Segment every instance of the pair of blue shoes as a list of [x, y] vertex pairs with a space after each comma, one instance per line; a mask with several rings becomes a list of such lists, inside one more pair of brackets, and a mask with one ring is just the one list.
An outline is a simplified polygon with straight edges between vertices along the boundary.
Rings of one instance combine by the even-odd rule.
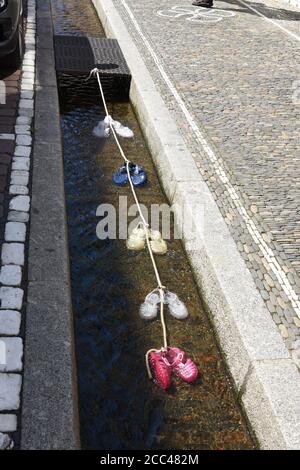
[[[146, 172], [142, 166], [131, 163], [129, 165], [129, 171], [132, 182], [134, 186], [141, 186], [147, 183], [147, 176]], [[127, 170], [127, 166], [125, 165], [124, 165], [114, 174], [112, 179], [115, 185], [124, 186], [129, 182]]]

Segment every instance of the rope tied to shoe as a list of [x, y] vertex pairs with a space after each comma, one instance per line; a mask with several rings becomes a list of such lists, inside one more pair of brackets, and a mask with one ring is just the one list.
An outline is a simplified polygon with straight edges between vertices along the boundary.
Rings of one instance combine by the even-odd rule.
[[[100, 77], [100, 72], [98, 68], [95, 68], [91, 70], [89, 77], [85, 80], [89, 80], [93, 76], [97, 78], [98, 83], [103, 104], [108, 123], [113, 136], [120, 153], [125, 163], [128, 179], [134, 200], [136, 204], [141, 221], [145, 231], [146, 242], [148, 250], [153, 267], [158, 286], [158, 290], [160, 294], [160, 318], [162, 327], [163, 341], [163, 347], [158, 351], [166, 351], [168, 347], [167, 330], [164, 314], [164, 297], [166, 288], [162, 283], [159, 272], [151, 245], [149, 230], [150, 227], [143, 214], [131, 176], [130, 170], [131, 160], [127, 158], [123, 150], [114, 127], [113, 124], [113, 120], [109, 113]], [[150, 380], [152, 376], [149, 363], [149, 353], [159, 350], [152, 350], [147, 351], [146, 358], [146, 366]]]
[[[167, 291], [166, 287], [162, 284], [158, 268], [155, 259], [154, 254], [165, 254], [167, 249], [166, 244], [162, 238], [160, 233], [152, 230], [144, 216], [135, 190], [134, 183], [141, 184], [141, 180], [138, 182], [133, 180], [136, 175], [131, 173], [133, 166], [134, 168], [133, 173], [140, 170], [139, 166], [134, 164], [128, 159], [123, 150], [118, 138], [117, 133], [123, 137], [132, 137], [133, 133], [130, 129], [123, 126], [118, 121], [114, 121], [109, 113], [105, 98], [98, 68], [94, 68], [91, 72], [87, 80], [96, 75], [106, 115], [99, 132], [98, 136], [108, 137], [111, 132], [121, 155], [125, 163], [123, 169], [126, 169], [127, 176], [134, 199], [136, 203], [141, 221], [140, 223], [143, 227], [145, 239], [157, 282], [159, 295], [159, 299], [156, 299], [156, 305], [160, 304], [160, 319], [162, 328], [163, 340], [163, 346], [160, 350], [154, 349], [149, 350], [146, 354], [146, 366], [150, 380], [154, 378], [150, 366], [151, 360], [154, 368], [154, 374], [156, 383], [164, 389], [168, 389], [171, 384], [171, 370], [183, 380], [187, 382], [191, 382], [195, 381], [198, 375], [198, 371], [197, 367], [191, 360], [186, 358], [185, 353], [177, 348], [168, 346], [167, 331], [164, 314], [164, 306], [166, 303], [172, 316], [178, 319], [184, 319], [188, 316], [188, 312], [184, 304], [178, 299], [177, 295]], [[158, 353], [159, 357], [154, 359], [150, 357], [150, 353]], [[163, 372], [163, 376], [158, 373], [157, 366]], [[142, 179], [142, 184], [148, 179], [144, 176]], [[159, 238], [159, 249], [155, 244]], [[156, 360], [156, 370], [154, 365]], [[153, 310], [149, 313], [153, 314]]]
[[148, 373], [149, 378], [151, 379], [153, 378], [150, 367], [149, 360], [149, 356], [151, 352], [166, 352], [168, 348], [167, 334], [167, 330], [165, 321], [164, 312], [164, 298], [166, 287], [161, 284], [158, 286], [158, 290], [160, 294], [160, 317], [163, 333], [163, 342], [164, 346], [159, 350], [154, 349], [150, 349], [146, 354], [146, 366]]

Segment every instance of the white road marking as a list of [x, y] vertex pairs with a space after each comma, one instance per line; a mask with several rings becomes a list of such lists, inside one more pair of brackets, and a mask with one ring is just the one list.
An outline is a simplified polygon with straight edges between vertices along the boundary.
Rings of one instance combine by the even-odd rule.
[[11, 140], [11, 141], [15, 140], [15, 134], [0, 134], [0, 140]]
[[229, 194], [238, 212], [244, 221], [249, 233], [256, 244], [267, 261], [283, 290], [289, 299], [296, 314], [300, 319], [300, 301], [298, 296], [294, 290], [276, 257], [273, 251], [268, 245], [263, 238], [255, 224], [247, 212], [241, 201], [237, 192], [231, 183], [223, 167], [221, 159], [216, 156], [212, 148], [207, 141], [200, 130], [194, 118], [189, 111], [176, 88], [165, 71], [162, 63], [155, 52], [150, 43], [142, 31], [133, 13], [125, 0], [120, 0], [135, 28], [149, 52], [162, 77], [179, 106], [192, 129], [198, 141], [214, 167], [217, 175]]
[[225, 18], [234, 17], [236, 13], [220, 9], [216, 10], [208, 10], [200, 9], [196, 7], [190, 7], [174, 6], [167, 10], [161, 10], [157, 11], [157, 15], [168, 18], [172, 19], [183, 18], [187, 21], [195, 22], [203, 24], [216, 23], [223, 20]]
[[298, 41], [300, 41], [300, 36], [299, 36], [286, 28], [280, 24], [276, 22], [270, 18], [266, 17], [263, 13], [260, 12], [255, 8], [251, 6], [247, 3], [242, 0], [236, 0], [236, 1], [254, 12], [259, 16], [263, 18], [274, 26], [280, 29], [284, 32], [292, 37]]

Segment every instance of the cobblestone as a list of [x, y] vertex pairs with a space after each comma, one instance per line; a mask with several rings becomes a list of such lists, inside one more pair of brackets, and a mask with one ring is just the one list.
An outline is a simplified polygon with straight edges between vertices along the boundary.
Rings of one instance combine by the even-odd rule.
[[9, 450], [13, 448], [13, 444], [12, 440], [9, 435], [1, 433], [0, 434], [0, 450]]
[[0, 342], [5, 345], [6, 351], [6, 364], [0, 364], [0, 372], [10, 372], [8, 373], [17, 372], [21, 372], [23, 368], [22, 358], [23, 356], [23, 342], [21, 338], [12, 338], [0, 337]]
[[[21, 99], [20, 102], [20, 108], [31, 109], [33, 109], [34, 105], [34, 101], [29, 99]], [[24, 82], [34, 83], [34, 78], [32, 75], [28, 80], [24, 80]], [[25, 77], [25, 74], [24, 75]]]
[[6, 224], [5, 233], [5, 241], [8, 242], [25, 242], [26, 238], [26, 224], [17, 222], [9, 222]]
[[19, 312], [10, 310], [0, 310], [0, 335], [11, 336], [15, 336], [19, 335], [20, 331], [21, 319], [21, 315]]
[[18, 135], [30, 135], [31, 131], [31, 129], [29, 125], [16, 125], [15, 128], [15, 133]]
[[8, 221], [17, 222], [23, 222], [27, 223], [29, 220], [29, 214], [28, 212], [14, 211], [10, 211], [8, 214]]
[[9, 189], [9, 193], [12, 195], [27, 195], [29, 193], [29, 189], [25, 186], [17, 185], [11, 185]]
[[32, 142], [32, 137], [30, 135], [26, 135], [21, 134], [17, 135], [16, 141], [17, 145], [24, 146], [31, 146]]
[[300, 319], [298, 317], [294, 317], [293, 320], [295, 324], [299, 329], [300, 327]]
[[[0, 432], [5, 433], [12, 433], [16, 431], [17, 429], [17, 419], [16, 415], [6, 414], [0, 414]], [[1, 445], [0, 448], [1, 450]]]
[[2, 266], [0, 273], [0, 283], [7, 286], [20, 286], [22, 278], [22, 271], [20, 266], [9, 265], [7, 266]]
[[12, 199], [9, 206], [10, 210], [15, 211], [25, 212], [29, 212], [30, 208], [30, 197], [28, 196], [19, 196]]
[[7, 265], [12, 264], [22, 266], [24, 265], [25, 255], [25, 249], [24, 244], [10, 243], [9, 244], [5, 243], [2, 247], [2, 264]]
[[20, 405], [20, 396], [22, 380], [21, 375], [17, 374], [0, 373], [0, 411], [11, 411], [18, 410]]
[[27, 186], [29, 182], [29, 172], [17, 170], [11, 172], [11, 183], [14, 185], [22, 185]]
[[30, 167], [30, 160], [31, 159], [27, 158], [14, 157], [13, 160], [12, 166], [12, 170], [18, 170], [25, 171], [29, 171]]
[[17, 145], [16, 149], [15, 150], [14, 155], [17, 157], [29, 157], [31, 153], [31, 148], [26, 146], [21, 145]]
[[30, 126], [32, 121], [30, 118], [22, 116], [19, 116], [16, 121], [16, 125], [20, 125], [24, 126], [22, 125]]
[[10, 287], [5, 287], [0, 288], [1, 309], [16, 310], [21, 310], [23, 301], [23, 297], [24, 293], [22, 289]]
[[279, 325], [279, 329], [281, 334], [284, 339], [285, 337], [285, 339], [289, 337], [289, 334], [287, 329], [285, 325]]

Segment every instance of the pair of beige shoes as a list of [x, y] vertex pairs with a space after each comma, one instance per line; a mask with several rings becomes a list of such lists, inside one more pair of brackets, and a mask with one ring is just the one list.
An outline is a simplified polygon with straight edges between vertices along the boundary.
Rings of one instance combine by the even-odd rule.
[[154, 254], [161, 255], [165, 255], [168, 249], [167, 244], [163, 239], [161, 233], [157, 231], [150, 229], [145, 228], [140, 225], [134, 229], [130, 235], [128, 239], [126, 244], [128, 249], [134, 251], [140, 251], [144, 249], [146, 245], [147, 233], [150, 240], [150, 245], [152, 250]]

